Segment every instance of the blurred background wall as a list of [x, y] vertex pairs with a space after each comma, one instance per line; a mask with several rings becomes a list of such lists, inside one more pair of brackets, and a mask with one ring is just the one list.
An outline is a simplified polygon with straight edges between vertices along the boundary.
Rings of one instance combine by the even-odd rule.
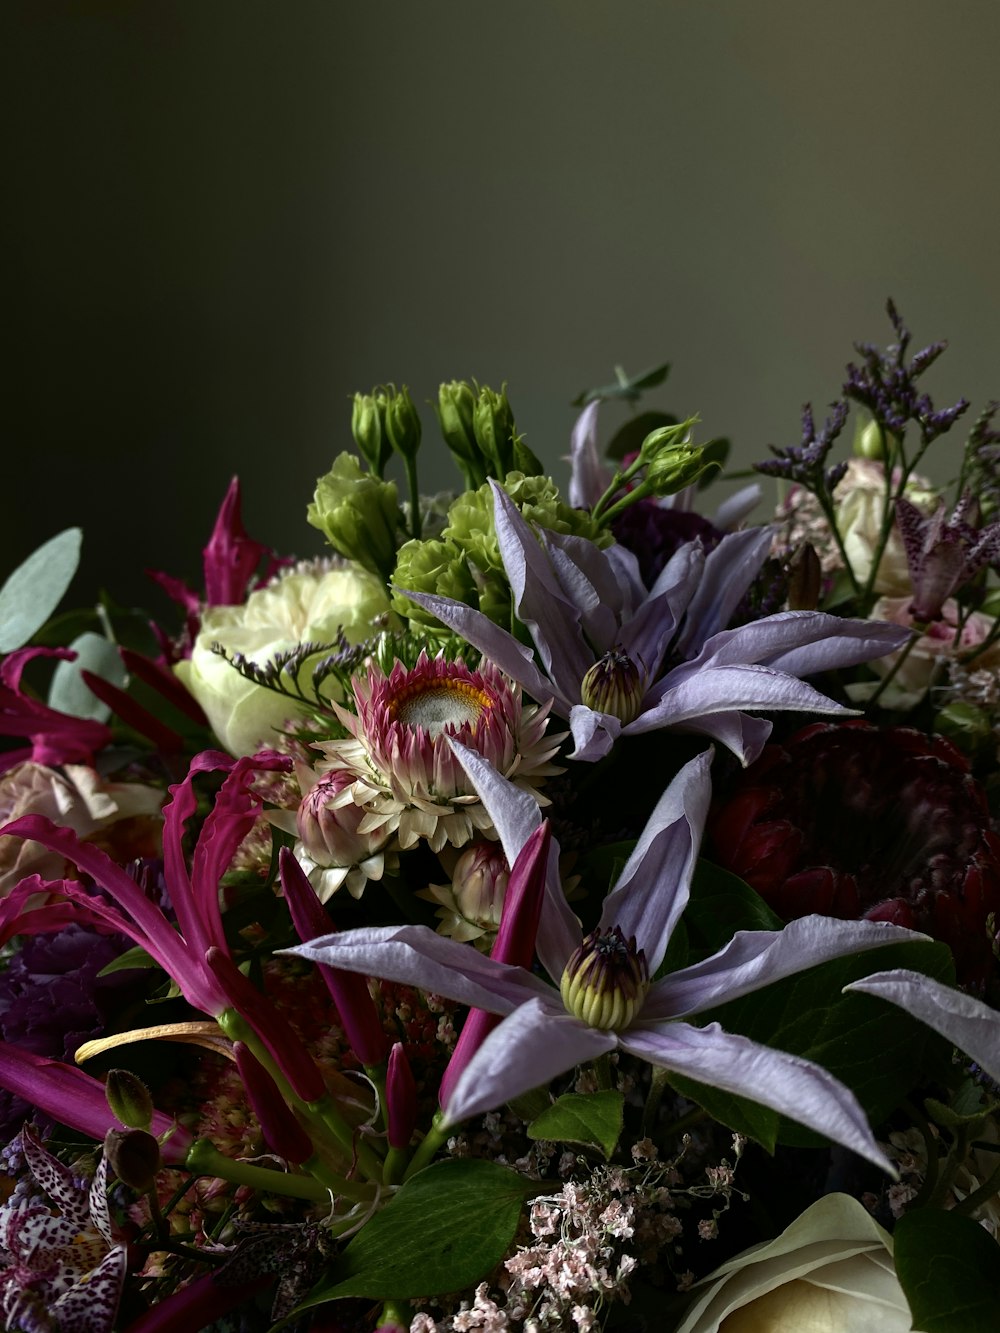
[[[303, 523], [315, 478], [350, 441], [348, 394], [387, 379], [408, 384], [419, 403], [453, 376], [508, 383], [520, 429], [559, 477], [578, 390], [608, 380], [616, 362], [635, 372], [666, 359], [674, 368], [655, 404], [703, 418], [705, 433], [731, 435], [744, 465], [797, 438], [801, 402], [824, 406], [837, 395], [854, 338], [888, 342], [885, 296], [894, 296], [919, 345], [946, 335], [952, 347], [926, 381], [938, 402], [1000, 396], [997, 61], [1000, 4], [987, 0], [521, 0], [356, 0], [138, 0], [134, 3], [6, 2], [0, 12], [6, 135], [4, 419], [0, 572], [66, 524], [83, 523], [86, 552], [77, 597], [107, 585], [120, 597], [160, 605], [140, 574], [147, 564], [197, 578], [200, 550], [230, 475], [242, 474], [248, 530], [283, 550], [317, 554], [322, 539]], [[425, 458], [425, 490], [449, 480], [441, 461]], [[954, 460], [945, 442], [933, 470], [946, 477]]]

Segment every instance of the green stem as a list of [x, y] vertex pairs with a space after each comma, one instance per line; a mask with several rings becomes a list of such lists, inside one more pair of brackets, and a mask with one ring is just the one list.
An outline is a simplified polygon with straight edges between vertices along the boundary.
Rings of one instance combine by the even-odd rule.
[[415, 455], [404, 457], [404, 465], [408, 486], [411, 511], [411, 534], [414, 540], [421, 539], [422, 529], [422, 521], [420, 509], [420, 496]]
[[440, 1110], [434, 1116], [430, 1129], [414, 1152], [411, 1160], [403, 1175], [403, 1181], [407, 1180], [431, 1163], [437, 1152], [445, 1143], [455, 1129], [455, 1125], [445, 1124]]
[[922, 635], [926, 627], [915, 625], [907, 642], [898, 652], [895, 662], [880, 682], [878, 686], [868, 701], [870, 705], [875, 704], [894, 678], [905, 662], [910, 653]]
[[230, 1159], [216, 1149], [208, 1139], [199, 1139], [188, 1150], [184, 1166], [198, 1174], [217, 1177], [261, 1191], [317, 1202], [328, 1201], [330, 1188], [347, 1198], [369, 1202], [375, 1197], [375, 1189], [372, 1185], [330, 1176], [330, 1187], [314, 1177], [277, 1171]]
[[383, 1182], [387, 1185], [397, 1185], [405, 1178], [411, 1158], [411, 1154], [409, 1149], [390, 1148], [385, 1159], [383, 1171]]
[[652, 1138], [655, 1128], [664, 1094], [669, 1085], [667, 1071], [654, 1066], [650, 1086], [643, 1110], [641, 1125], [641, 1130], [644, 1137]]
[[597, 1057], [593, 1062], [597, 1082], [599, 1090], [614, 1090], [615, 1084], [609, 1054], [606, 1053]]
[[708, 1118], [708, 1113], [700, 1107], [696, 1107], [667, 1127], [662, 1136], [664, 1140], [681, 1136], [689, 1129]]

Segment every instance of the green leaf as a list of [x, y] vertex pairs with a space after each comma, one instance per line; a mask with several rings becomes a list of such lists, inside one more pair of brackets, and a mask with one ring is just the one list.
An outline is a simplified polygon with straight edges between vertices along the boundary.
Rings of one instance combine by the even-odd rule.
[[[731, 441], [725, 437], [718, 437], [711, 440], [702, 446], [702, 456], [705, 463], [715, 463], [718, 469], [723, 469], [731, 451]], [[698, 490], [704, 490], [717, 475], [716, 471], [711, 471], [702, 476], [698, 483]]]
[[152, 969], [160, 966], [141, 946], [136, 945], [121, 954], [103, 967], [97, 976], [102, 977], [120, 971], [138, 969]]
[[110, 716], [111, 709], [97, 698], [83, 679], [82, 672], [86, 670], [120, 688], [125, 687], [126, 673], [116, 645], [102, 635], [86, 631], [68, 645], [78, 655], [74, 661], [60, 661], [54, 670], [48, 696], [49, 707], [72, 716], [103, 722]]
[[[918, 971], [948, 983], [954, 977], [950, 951], [940, 943], [919, 942], [892, 945], [830, 961], [701, 1015], [704, 1021], [718, 1021], [726, 1031], [741, 1034], [761, 1043], [810, 1060], [825, 1068], [853, 1091], [873, 1124], [883, 1121], [921, 1077], [927, 1052], [941, 1046], [941, 1040], [902, 1010], [862, 994], [841, 995], [843, 986], [870, 973], [898, 967]], [[719, 1121], [772, 1149], [775, 1142], [799, 1146], [821, 1146], [826, 1140], [806, 1127], [742, 1099], [687, 1079], [671, 1076], [670, 1083]]]
[[637, 400], [645, 389], [655, 387], [664, 382], [670, 369], [669, 363], [665, 363], [634, 376], [628, 377], [621, 367], [616, 367], [616, 381], [608, 385], [583, 391], [574, 399], [571, 405], [581, 407], [595, 401], [604, 401], [618, 399], [631, 402]]
[[632, 417], [621, 426], [609, 442], [604, 452], [609, 459], [622, 460], [628, 454], [638, 452], [647, 436], [657, 429], [678, 424], [678, 418], [663, 411], [649, 410]]
[[682, 918], [688, 934], [689, 948], [687, 963], [700, 961], [727, 945], [737, 931], [781, 930], [784, 923], [755, 891], [736, 875], [701, 858], [697, 864], [691, 887], [691, 896]]
[[996, 1333], [1000, 1303], [1000, 1249], [994, 1239], [973, 1219], [950, 1212], [918, 1209], [904, 1215], [896, 1225], [893, 1237], [896, 1270], [913, 1317], [913, 1328], [921, 1333]]
[[621, 1133], [623, 1122], [624, 1095], [616, 1090], [604, 1090], [588, 1094], [564, 1094], [534, 1119], [527, 1129], [528, 1138], [572, 1143], [599, 1147], [607, 1159], [611, 1158]]
[[0, 652], [5, 653], [24, 646], [48, 619], [68, 588], [79, 563], [82, 534], [80, 528], [71, 528], [63, 531], [45, 543], [16, 568], [0, 589]]
[[366, 1224], [334, 1262], [327, 1278], [291, 1313], [290, 1319], [319, 1304], [348, 1297], [363, 1297], [373, 1300], [399, 1300], [440, 1295], [472, 1288], [500, 1262], [515, 1236], [525, 1197], [538, 1191], [539, 1184], [495, 1163], [478, 1159], [451, 1159], [433, 1164], [409, 1179], [391, 1201]]

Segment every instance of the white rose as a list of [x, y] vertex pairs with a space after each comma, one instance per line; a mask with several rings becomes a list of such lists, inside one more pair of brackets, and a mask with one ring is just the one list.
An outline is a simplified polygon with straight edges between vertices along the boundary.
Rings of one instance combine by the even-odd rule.
[[[884, 511], [886, 487], [885, 471], [881, 462], [859, 458], [851, 458], [844, 476], [833, 491], [837, 524], [850, 564], [858, 581], [863, 585], [868, 578], [877, 545]], [[888, 596], [913, 595], [903, 543], [897, 528], [893, 522], [874, 584], [875, 593]], [[925, 479], [914, 475], [909, 479], [904, 494], [915, 504], [930, 511], [937, 495]]]
[[893, 1264], [892, 1238], [854, 1197], [833, 1193], [816, 1202], [775, 1239], [735, 1257], [699, 1283], [704, 1288], [674, 1333], [813, 1333], [912, 1333], [912, 1318]]
[[279, 729], [289, 720], [304, 715], [304, 707], [275, 692], [248, 681], [220, 655], [213, 652], [213, 644], [220, 643], [228, 654], [241, 653], [258, 665], [266, 665], [279, 652], [288, 651], [305, 642], [333, 643], [341, 629], [350, 643], [358, 644], [373, 634], [376, 617], [396, 623], [390, 611], [386, 588], [375, 576], [351, 563], [303, 567], [287, 572], [262, 589], [252, 592], [242, 606], [206, 608], [190, 659], [176, 664], [175, 672], [201, 706], [222, 746], [235, 756], [246, 755], [274, 745]]

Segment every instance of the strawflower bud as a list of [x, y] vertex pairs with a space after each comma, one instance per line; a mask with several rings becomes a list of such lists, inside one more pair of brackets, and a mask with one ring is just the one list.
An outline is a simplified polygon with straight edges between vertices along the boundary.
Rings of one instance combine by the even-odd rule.
[[121, 1123], [131, 1129], [148, 1130], [151, 1125], [154, 1107], [148, 1088], [139, 1078], [128, 1070], [112, 1069], [106, 1077], [105, 1094], [110, 1110]]
[[144, 1193], [152, 1188], [161, 1163], [160, 1149], [157, 1140], [145, 1130], [133, 1129], [122, 1131], [112, 1129], [107, 1132], [104, 1143], [104, 1149], [109, 1165], [118, 1179], [131, 1188]]

